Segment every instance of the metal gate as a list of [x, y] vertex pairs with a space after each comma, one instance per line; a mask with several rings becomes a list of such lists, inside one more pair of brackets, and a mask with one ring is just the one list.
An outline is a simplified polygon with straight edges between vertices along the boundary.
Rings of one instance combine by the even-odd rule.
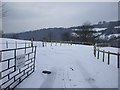
[[[35, 69], [35, 65], [36, 51], [36, 46], [32, 46], [28, 47], [18, 48], [12, 49], [2, 50], [0, 51], [1, 57], [0, 63], [2, 66], [1, 65], [0, 76], [0, 88], [3, 89], [8, 89], [12, 88], [13, 89], [18, 85], [31, 74], [33, 73]], [[24, 62], [22, 63], [23, 62], [19, 62], [17, 61], [18, 57], [19, 55], [19, 61], [22, 58], [24, 59]], [[18, 63], [20, 66], [20, 63], [22, 67], [15, 65]], [[22, 57], [20, 57], [21, 55]], [[24, 65], [22, 64], [24, 63]]]

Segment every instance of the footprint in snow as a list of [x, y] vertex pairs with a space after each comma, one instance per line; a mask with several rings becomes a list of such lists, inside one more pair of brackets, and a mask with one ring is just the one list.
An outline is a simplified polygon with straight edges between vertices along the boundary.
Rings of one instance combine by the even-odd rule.
[[73, 85], [74, 87], [78, 85]]
[[88, 78], [87, 81], [91, 83], [95, 82], [95, 79], [91, 78]]

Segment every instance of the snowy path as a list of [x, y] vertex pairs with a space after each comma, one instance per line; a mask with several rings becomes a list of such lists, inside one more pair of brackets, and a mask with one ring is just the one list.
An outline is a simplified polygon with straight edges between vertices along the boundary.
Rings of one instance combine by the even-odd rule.
[[[93, 47], [89, 46], [84, 46], [80, 45], [74, 46], [76, 45], [70, 46], [72, 45], [65, 45], [63, 46], [53, 46], [41, 47], [37, 48], [36, 68], [35, 72], [20, 84], [18, 87], [23, 88], [117, 88], [118, 86], [118, 73], [117, 68], [102, 62], [102, 61], [96, 59], [93, 55]], [[44, 70], [51, 70], [52, 72], [53, 73], [49, 75], [45, 75], [41, 72]]]

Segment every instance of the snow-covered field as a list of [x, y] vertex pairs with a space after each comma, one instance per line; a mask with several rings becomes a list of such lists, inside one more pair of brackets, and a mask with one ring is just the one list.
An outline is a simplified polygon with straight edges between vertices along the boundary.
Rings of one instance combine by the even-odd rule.
[[[28, 41], [21, 40], [13, 39], [9, 39], [5, 38], [7, 39], [3, 38], [5, 39], [0, 38], [0, 44], [2, 48], [0, 48], [0, 50], [3, 49], [1, 50], [6, 49], [16, 48], [16, 42], [17, 44], [17, 48], [24, 47], [25, 46], [25, 42], [26, 42], [26, 46], [30, 46], [30, 43], [32, 42]], [[7, 44], [8, 44], [8, 45], [7, 46]]]
[[105, 47], [101, 47], [100, 50], [110, 51], [111, 52], [118, 53], [120, 49], [118, 48]]
[[[118, 88], [118, 68], [116, 68], [116, 65], [112, 64], [109, 65], [101, 60], [96, 59], [93, 54], [93, 46], [79, 45], [74, 45], [62, 44], [62, 45], [53, 43], [52, 47], [51, 44], [47, 44], [47, 46], [43, 47], [41, 42], [34, 42], [35, 45], [40, 46], [38, 47], [37, 48], [36, 65], [35, 72], [21, 83], [18, 87], [19, 88]], [[42, 73], [43, 70], [50, 70], [52, 73], [48, 75]], [[10, 42], [15, 42], [16, 40], [4, 39], [3, 42], [7, 42], [5, 40], [9, 41]], [[16, 47], [11, 44], [11, 46], [8, 46], [11, 48]], [[17, 40], [18, 43], [19, 42], [24, 42], [26, 41]], [[2, 45], [2, 49], [4, 49], [7, 47], [3, 46]], [[22, 44], [17, 45], [20, 47]], [[116, 52], [118, 51], [116, 48]], [[111, 50], [111, 48], [108, 49]]]

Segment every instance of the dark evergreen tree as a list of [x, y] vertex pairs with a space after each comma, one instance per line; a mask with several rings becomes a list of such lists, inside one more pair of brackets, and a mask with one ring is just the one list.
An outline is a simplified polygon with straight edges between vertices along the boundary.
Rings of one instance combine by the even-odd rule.
[[65, 41], [70, 41], [70, 33], [68, 32], [66, 32], [62, 34], [62, 40]]

